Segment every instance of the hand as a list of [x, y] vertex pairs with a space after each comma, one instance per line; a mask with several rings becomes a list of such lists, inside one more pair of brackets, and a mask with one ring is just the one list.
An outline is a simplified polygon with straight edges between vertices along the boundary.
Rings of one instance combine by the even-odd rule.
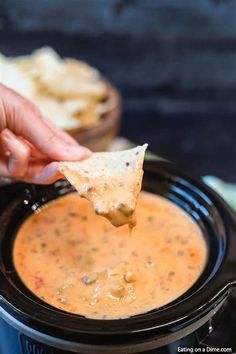
[[51, 183], [62, 177], [57, 170], [57, 163], [54, 161], [73, 161], [80, 160], [87, 157], [90, 153], [88, 149], [79, 145], [75, 140], [66, 133], [58, 129], [50, 122], [43, 117], [35, 105], [12, 90], [0, 84], [0, 176], [11, 178], [33, 183]]

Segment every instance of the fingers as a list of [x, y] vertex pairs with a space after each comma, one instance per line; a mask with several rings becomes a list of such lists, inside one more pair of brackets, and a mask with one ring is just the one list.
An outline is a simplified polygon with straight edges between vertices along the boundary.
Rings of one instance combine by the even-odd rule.
[[34, 177], [27, 177], [27, 182], [29, 182], [39, 184], [48, 184], [52, 183], [61, 178], [62, 178], [62, 176], [58, 171], [56, 162], [52, 162], [52, 163], [46, 165], [44, 164], [31, 164], [29, 170], [29, 175], [31, 175]]
[[18, 138], [11, 132], [6, 129], [1, 132], [1, 138], [2, 144], [8, 153], [3, 156], [0, 162], [0, 174], [5, 177], [9, 177], [19, 179], [23, 179], [27, 172], [30, 155], [30, 147]]
[[54, 182], [59, 179], [63, 178], [63, 177], [58, 171], [57, 166], [57, 162], [48, 163], [48, 164], [43, 161], [31, 161], [29, 164], [27, 172], [23, 179], [24, 182], [39, 184], [49, 184]]
[[52, 183], [63, 177], [58, 171], [56, 162], [50, 163], [44, 160], [32, 159], [30, 157], [30, 150], [29, 145], [25, 143], [20, 139], [10, 132], [5, 129], [1, 134], [1, 142], [4, 147], [4, 150], [8, 152], [3, 155], [0, 155], [0, 176], [21, 180], [25, 182], [35, 183], [40, 184], [47, 184]]
[[47, 160], [49, 163], [49, 159], [48, 156], [43, 153], [34, 146], [32, 144], [22, 137], [19, 138], [24, 142], [24, 143], [28, 145], [31, 151], [31, 158], [41, 160]]
[[3, 108], [0, 112], [4, 117], [0, 119], [1, 123], [0, 127], [7, 128], [15, 133], [16, 135], [21, 136], [27, 140], [39, 150], [51, 159], [59, 161], [64, 160], [79, 160], [87, 157], [91, 153], [88, 149], [77, 144], [71, 137], [57, 129], [54, 125], [43, 118], [40, 112], [35, 105], [12, 90], [0, 85], [0, 95], [1, 105]]
[[45, 131], [44, 126], [39, 126], [36, 127], [41, 129], [41, 134], [44, 134], [38, 136], [30, 140], [38, 149], [44, 153], [53, 160], [60, 161], [66, 160], [71, 161], [81, 160], [89, 156], [90, 152], [88, 149], [79, 145], [74, 145], [66, 143], [53, 131], [49, 130], [50, 131]]
[[32, 159], [30, 157], [30, 150], [29, 145], [25, 143], [20, 139], [10, 132], [5, 129], [1, 134], [1, 142], [4, 147], [5, 151], [8, 151], [4, 155], [0, 154], [0, 176], [15, 179], [21, 180], [27, 182], [41, 184], [47, 184], [52, 183], [63, 177], [58, 171], [56, 162], [50, 163], [44, 160]]

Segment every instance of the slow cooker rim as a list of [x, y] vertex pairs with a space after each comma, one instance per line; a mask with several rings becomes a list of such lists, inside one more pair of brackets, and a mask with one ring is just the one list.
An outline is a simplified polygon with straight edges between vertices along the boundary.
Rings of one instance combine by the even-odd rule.
[[[234, 285], [234, 281], [229, 282], [229, 280], [227, 279], [218, 279], [219, 274], [212, 278], [208, 284], [208, 288], [204, 288], [211, 293], [204, 296], [199, 297], [199, 304], [196, 312], [190, 311], [189, 316], [183, 316], [179, 318], [175, 321], [168, 321], [160, 325], [155, 324], [153, 328], [149, 327], [149, 330], [160, 328], [166, 328], [171, 325], [175, 324], [175, 325], [179, 324], [184, 321], [193, 319], [211, 307], [215, 301], [221, 297], [227, 291], [230, 286]], [[230, 225], [231, 223], [230, 214], [224, 202], [213, 192], [201, 182], [195, 180], [187, 176], [183, 177], [183, 173], [176, 173], [176, 168], [174, 167], [175, 174], [175, 178], [179, 179], [185, 179], [192, 184], [192, 182], [199, 187], [200, 186], [202, 190], [206, 189], [208, 194], [216, 201], [221, 204], [227, 217], [230, 221]], [[162, 168], [167, 169], [166, 174], [169, 168], [169, 174], [173, 173], [173, 165], [165, 162], [159, 162], [155, 161], [146, 163], [146, 170], [154, 168], [154, 169], [162, 167]], [[123, 325], [125, 322], [136, 321], [135, 317], [129, 319], [119, 320], [95, 320], [85, 319], [91, 322], [92, 321], [98, 321], [102, 325], [103, 322], [107, 324], [109, 322], [110, 324], [115, 322], [122, 321]], [[135, 331], [133, 327], [130, 332], [132, 333], [147, 330], [147, 328], [143, 329], [136, 330]], [[53, 309], [54, 316], [56, 312], [59, 317], [60, 317], [62, 311]], [[27, 321], [30, 320], [30, 316], [25, 314], [22, 319]], [[42, 318], [35, 318], [35, 322], [39, 322], [43, 323]], [[78, 315], [73, 315], [66, 313], [66, 316], [77, 316]], [[15, 312], [13, 308], [11, 308], [11, 311]], [[16, 315], [19, 315], [19, 311], [17, 311]], [[119, 331], [116, 331], [116, 334], [119, 334]], [[204, 302], [204, 304], [208, 306], [202, 306]], [[214, 289], [214, 284], [217, 285]], [[208, 295], [213, 294], [213, 297]], [[148, 316], [148, 313], [143, 316]], [[7, 306], [6, 302], [4, 306]], [[169, 311], [169, 308], [165, 309]], [[127, 329], [125, 331], [127, 334]], [[219, 280], [220, 286], [218, 283]], [[20, 315], [22, 316], [22, 312]]]
[[[112, 343], [108, 342], [105, 346], [103, 342], [91, 342], [91, 337], [88, 342], [84, 341], [75, 341], [75, 339], [61, 338], [54, 334], [54, 336], [37, 331], [28, 326], [17, 321], [6, 312], [0, 308], [0, 313], [3, 317], [4, 320], [25, 335], [30, 335], [31, 338], [38, 340], [46, 345], [53, 345], [60, 349], [64, 349], [68, 350], [72, 347], [75, 352], [78, 349], [82, 353], [90, 354], [98, 351], [104, 353], [104, 348], [108, 354], [112, 351], [123, 353], [128, 348], [130, 353], [136, 353], [144, 350], [158, 348], [171, 343], [191, 333], [196, 330], [208, 320], [220, 309], [223, 304], [225, 299], [223, 298], [214, 308], [205, 315], [201, 317], [195, 322], [185, 327], [180, 327], [178, 331], [169, 333], [170, 334], [158, 337], [153, 333], [148, 337], [144, 338], [140, 337], [136, 338], [131, 337], [127, 338], [123, 338], [121, 343], [121, 339], [116, 342], [112, 341]], [[131, 347], [133, 351], [130, 351]]]

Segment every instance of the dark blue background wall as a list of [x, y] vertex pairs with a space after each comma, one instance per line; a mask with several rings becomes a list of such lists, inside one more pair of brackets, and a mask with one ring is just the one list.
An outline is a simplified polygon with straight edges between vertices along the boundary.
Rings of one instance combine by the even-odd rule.
[[51, 45], [63, 55], [72, 55], [86, 60], [96, 66], [116, 84], [124, 96], [125, 109], [122, 133], [137, 142], [148, 141], [154, 151], [174, 160], [198, 174], [215, 173], [227, 179], [236, 180], [236, 34], [236, 0], [230, 0], [66, 0], [33, 1], [29, 0], [1, 0], [0, 5], [0, 51], [10, 55], [28, 52], [42, 45]]

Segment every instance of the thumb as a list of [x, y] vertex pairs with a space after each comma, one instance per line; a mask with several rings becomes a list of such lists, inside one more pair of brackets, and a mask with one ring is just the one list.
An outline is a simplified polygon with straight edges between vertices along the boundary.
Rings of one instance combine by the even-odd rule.
[[[37, 135], [33, 134], [25, 137], [35, 146], [44, 153], [50, 158], [57, 161], [64, 160], [70, 161], [76, 160], [80, 160], [88, 157], [90, 153], [89, 149], [79, 145], [80, 144], [74, 145], [66, 142], [59, 136], [54, 131], [50, 130], [48, 132], [48, 128], [42, 125], [41, 132]], [[38, 128], [39, 130], [39, 125]]]

